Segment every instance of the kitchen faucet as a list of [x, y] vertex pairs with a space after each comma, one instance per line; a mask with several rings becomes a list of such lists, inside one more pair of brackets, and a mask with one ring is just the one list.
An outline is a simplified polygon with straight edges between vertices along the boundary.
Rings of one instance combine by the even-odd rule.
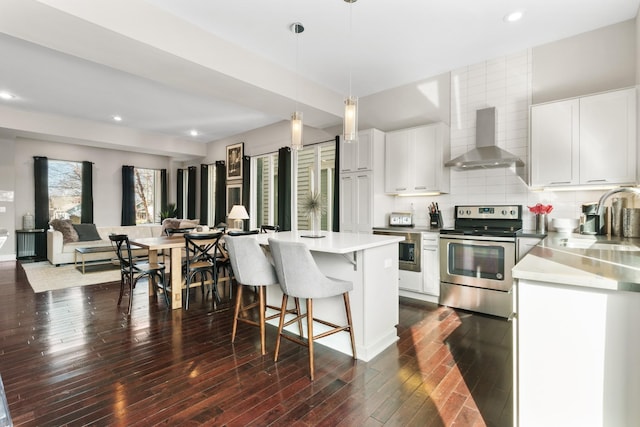
[[610, 190], [603, 194], [600, 198], [597, 205], [596, 214], [601, 216], [604, 212], [604, 204], [607, 199], [614, 194], [623, 192], [627, 192], [632, 193], [636, 195], [640, 195], [640, 189], [635, 187], [619, 187]]

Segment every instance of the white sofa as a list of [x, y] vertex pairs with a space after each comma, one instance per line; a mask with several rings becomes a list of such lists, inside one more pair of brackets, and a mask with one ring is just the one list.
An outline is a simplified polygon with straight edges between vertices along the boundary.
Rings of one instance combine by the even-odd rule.
[[[76, 248], [88, 247], [109, 246], [112, 244], [108, 236], [113, 233], [116, 234], [127, 234], [130, 239], [148, 237], [156, 237], [161, 235], [162, 229], [162, 225], [140, 225], [136, 226], [125, 226], [95, 227], [102, 240], [88, 241], [80, 241], [63, 244], [63, 236], [61, 232], [51, 229], [47, 230], [47, 257], [50, 263], [56, 265], [74, 263], [75, 252]], [[86, 261], [109, 260], [114, 257], [114, 253], [106, 252], [97, 252], [83, 255]], [[134, 251], [134, 255], [145, 255], [147, 250], [141, 249]]]

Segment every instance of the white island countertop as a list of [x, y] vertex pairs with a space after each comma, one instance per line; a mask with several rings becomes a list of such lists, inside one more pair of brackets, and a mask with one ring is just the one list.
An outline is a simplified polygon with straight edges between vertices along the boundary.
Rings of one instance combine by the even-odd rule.
[[274, 233], [264, 233], [256, 236], [260, 244], [268, 244], [267, 240], [270, 238], [292, 242], [301, 242], [306, 244], [311, 251], [339, 254], [345, 254], [362, 250], [374, 248], [398, 242], [403, 241], [405, 237], [399, 236], [378, 235], [358, 233], [333, 232], [321, 231], [322, 238], [301, 237], [311, 235], [311, 231], [302, 230], [296, 232], [290, 231]]
[[[568, 234], [550, 233], [547, 237], [535, 247], [513, 268], [512, 273], [514, 278], [598, 289], [640, 292], [640, 239], [623, 238], [603, 236], [591, 236], [576, 234]], [[624, 245], [628, 250], [606, 249], [607, 245], [616, 244]]]

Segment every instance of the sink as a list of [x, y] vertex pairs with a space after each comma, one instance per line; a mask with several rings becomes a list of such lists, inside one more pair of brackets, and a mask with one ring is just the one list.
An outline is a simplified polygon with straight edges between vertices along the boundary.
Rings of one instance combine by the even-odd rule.
[[619, 241], [600, 240], [602, 241], [587, 239], [562, 239], [560, 242], [560, 246], [569, 248], [598, 250], [619, 251], [640, 251], [640, 247]]

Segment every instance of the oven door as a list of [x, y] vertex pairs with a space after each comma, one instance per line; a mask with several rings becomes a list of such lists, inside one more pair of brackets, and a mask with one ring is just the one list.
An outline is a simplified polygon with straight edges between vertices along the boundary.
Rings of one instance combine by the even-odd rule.
[[398, 257], [400, 270], [404, 270], [417, 272], [421, 272], [421, 233], [413, 233], [399, 232], [374, 230], [373, 234], [380, 235], [402, 236], [406, 240], [399, 242], [399, 253]]
[[511, 270], [515, 264], [515, 240], [511, 239], [503, 241], [493, 238], [478, 236], [471, 238], [463, 236], [453, 237], [455, 236], [440, 235], [440, 273], [442, 282], [503, 291], [509, 291], [512, 287], [512, 277]]

